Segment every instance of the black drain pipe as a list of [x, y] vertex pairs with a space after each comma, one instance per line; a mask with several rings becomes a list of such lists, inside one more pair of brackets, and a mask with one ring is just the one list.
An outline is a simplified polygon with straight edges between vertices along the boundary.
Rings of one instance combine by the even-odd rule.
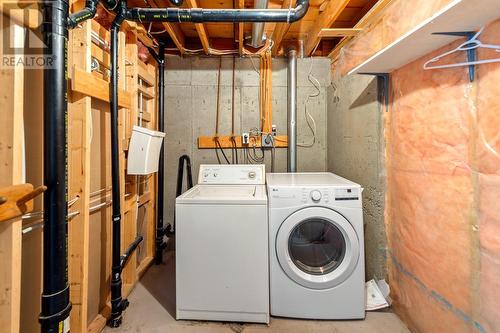
[[111, 315], [108, 321], [108, 325], [112, 327], [120, 327], [122, 320], [122, 313], [128, 305], [128, 301], [122, 298], [122, 283], [121, 274], [124, 267], [130, 256], [144, 238], [139, 235], [127, 249], [125, 253], [121, 256], [121, 238], [120, 175], [119, 150], [118, 115], [118, 34], [122, 23], [124, 19], [125, 2], [120, 2], [115, 19], [112, 24], [110, 42], [111, 65], [110, 72], [110, 102], [111, 124], [111, 142], [112, 184], [112, 267], [111, 290]]
[[[193, 183], [191, 163], [190, 157], [187, 155], [182, 155], [179, 159], [178, 167], [177, 180], [176, 193], [176, 197], [178, 197], [182, 194], [184, 175], [184, 166], [186, 166], [187, 178], [187, 188], [188, 190], [193, 187]], [[169, 224], [165, 230], [165, 234], [171, 236], [175, 235], [175, 229], [171, 226], [175, 226], [176, 217], [174, 212], [173, 224]]]
[[292, 23], [301, 19], [307, 12], [309, 5], [309, 0], [297, 0], [295, 8], [285, 9], [214, 9], [192, 8], [132, 8], [127, 11], [127, 19], [139, 22], [176, 22], [180, 23], [185, 22], [201, 23], [208, 22], [283, 22]]
[[121, 291], [122, 287], [121, 272], [121, 262], [120, 258], [121, 250], [121, 229], [120, 182], [119, 175], [120, 173], [118, 135], [118, 67], [118, 34], [124, 18], [119, 11], [112, 24], [111, 30], [110, 45], [111, 62], [110, 71], [110, 95], [111, 141], [112, 183], [112, 268], [111, 291], [111, 316], [107, 324], [112, 327], [119, 327], [122, 320], [122, 311], [128, 306], [128, 302], [122, 299]]
[[189, 189], [193, 187], [193, 181], [192, 174], [191, 161], [189, 156], [187, 155], [182, 155], [179, 159], [178, 167], [177, 182], [176, 193], [176, 197], [180, 196], [182, 193], [184, 173], [184, 165], [186, 165], [187, 177], [187, 189]]
[[[157, 179], [157, 217], [155, 243], [155, 264], [158, 265], [162, 263], [162, 253], [166, 245], [163, 240], [163, 236], [165, 235], [164, 222], [164, 144], [162, 141], [162, 146], [160, 151], [158, 172]], [[158, 55], [152, 48], [148, 48], [149, 52], [156, 61], [158, 65], [158, 129], [161, 133], [165, 131], [164, 124], [165, 120], [164, 113], [165, 84], [164, 80], [165, 62], [165, 49], [164, 44], [160, 41], [159, 46]]]
[[44, 102], [43, 106], [44, 116], [44, 184], [48, 187], [44, 194], [43, 270], [43, 289], [41, 299], [41, 312], [39, 318], [42, 333], [57, 333], [63, 331], [72, 307], [69, 297], [67, 250], [68, 246], [67, 181], [67, 49], [68, 32], [67, 21], [69, 9], [67, 0], [43, 1], [43, 32], [45, 47], [44, 56], [53, 62], [46, 61], [44, 72]]

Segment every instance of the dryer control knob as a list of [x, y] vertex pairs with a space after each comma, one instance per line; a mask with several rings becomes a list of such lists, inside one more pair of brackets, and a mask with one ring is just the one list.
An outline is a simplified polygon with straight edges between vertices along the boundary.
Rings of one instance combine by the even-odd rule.
[[310, 195], [311, 199], [315, 202], [319, 202], [321, 200], [322, 196], [321, 192], [318, 190], [315, 190], [311, 191]]

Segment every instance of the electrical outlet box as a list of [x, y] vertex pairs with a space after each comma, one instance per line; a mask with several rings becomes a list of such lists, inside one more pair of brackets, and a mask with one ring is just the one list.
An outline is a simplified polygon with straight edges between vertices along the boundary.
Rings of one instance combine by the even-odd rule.
[[244, 145], [248, 145], [249, 143], [249, 133], [242, 133], [242, 144]]
[[272, 126], [272, 135], [275, 136], [277, 135], [277, 127], [274, 123]]
[[274, 139], [272, 134], [263, 134], [261, 137], [261, 146], [265, 148], [272, 148], [274, 145]]

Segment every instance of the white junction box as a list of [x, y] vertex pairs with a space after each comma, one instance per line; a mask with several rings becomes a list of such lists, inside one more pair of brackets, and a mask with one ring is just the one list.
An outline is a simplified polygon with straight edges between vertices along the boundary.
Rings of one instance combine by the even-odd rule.
[[129, 146], [128, 155], [127, 174], [132, 175], [147, 175], [158, 171], [158, 167], [159, 157], [165, 133], [152, 130], [138, 126], [134, 126], [132, 130], [132, 134]]

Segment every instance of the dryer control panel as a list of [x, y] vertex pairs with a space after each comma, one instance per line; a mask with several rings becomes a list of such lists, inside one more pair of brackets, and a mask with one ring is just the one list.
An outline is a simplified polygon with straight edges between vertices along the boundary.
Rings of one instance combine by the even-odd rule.
[[238, 184], [261, 185], [265, 184], [265, 165], [204, 165], [200, 165], [198, 180], [198, 184], [204, 184], [225, 185]]

